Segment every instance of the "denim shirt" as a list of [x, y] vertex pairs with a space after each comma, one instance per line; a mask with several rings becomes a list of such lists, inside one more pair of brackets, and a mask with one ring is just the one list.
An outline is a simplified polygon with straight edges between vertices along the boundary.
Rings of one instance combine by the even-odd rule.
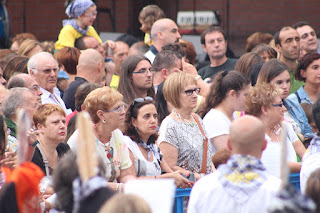
[[[295, 93], [291, 93], [284, 102], [284, 104], [290, 114], [293, 118], [299, 125], [301, 129], [301, 133], [303, 134], [305, 138], [310, 138], [314, 137], [314, 134], [308, 122], [308, 120], [302, 107], [301, 106]], [[297, 91], [298, 94], [301, 100], [301, 103], [308, 103], [313, 104], [312, 102], [303, 88], [303, 86], [301, 86]]]

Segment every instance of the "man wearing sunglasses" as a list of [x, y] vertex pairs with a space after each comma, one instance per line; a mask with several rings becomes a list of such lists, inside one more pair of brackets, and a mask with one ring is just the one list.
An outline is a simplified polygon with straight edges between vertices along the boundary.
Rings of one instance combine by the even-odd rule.
[[57, 82], [57, 77], [59, 69], [57, 62], [51, 54], [47, 52], [41, 52], [34, 55], [29, 59], [28, 64], [28, 71], [31, 76], [39, 83], [40, 89], [42, 93], [41, 98], [42, 104], [50, 103], [58, 105], [65, 111], [66, 115], [72, 112], [71, 110], [66, 108], [64, 101], [60, 98], [60, 93], [56, 86]]

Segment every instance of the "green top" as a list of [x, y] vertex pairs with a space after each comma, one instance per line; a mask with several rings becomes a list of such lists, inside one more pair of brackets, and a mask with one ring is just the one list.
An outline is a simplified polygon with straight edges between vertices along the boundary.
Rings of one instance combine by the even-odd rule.
[[305, 84], [305, 82], [296, 80], [294, 76], [294, 74], [293, 70], [289, 69], [290, 76], [291, 80], [291, 87], [290, 94], [296, 92], [299, 88]]
[[8, 129], [9, 128], [11, 130], [10, 135], [16, 138], [16, 130], [17, 126], [16, 123], [15, 123], [10, 119], [6, 117], [4, 118], [6, 119], [4, 119], [6, 123]]

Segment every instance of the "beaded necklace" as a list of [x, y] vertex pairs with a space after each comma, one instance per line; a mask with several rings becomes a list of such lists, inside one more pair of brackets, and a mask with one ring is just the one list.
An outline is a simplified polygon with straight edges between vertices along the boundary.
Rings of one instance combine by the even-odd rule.
[[109, 139], [105, 144], [102, 139], [102, 138], [99, 133], [97, 127], [95, 123], [94, 127], [96, 131], [97, 135], [99, 139], [102, 143], [104, 145], [106, 154], [108, 159], [114, 158], [113, 157], [113, 149], [110, 144], [111, 139], [112, 135], [110, 135]]
[[193, 116], [191, 116], [192, 120], [193, 121], [190, 121], [184, 118], [178, 113], [174, 110], [176, 109], [174, 109], [173, 108], [172, 113], [176, 115], [176, 117], [185, 123], [191, 126], [192, 127], [196, 125], [196, 121], [194, 120]]

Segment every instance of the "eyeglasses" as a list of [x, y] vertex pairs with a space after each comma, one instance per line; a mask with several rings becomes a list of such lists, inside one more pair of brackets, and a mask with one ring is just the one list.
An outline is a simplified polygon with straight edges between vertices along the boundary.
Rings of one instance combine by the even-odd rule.
[[141, 74], [146, 74], [144, 73], [148, 72], [152, 73], [153, 71], [149, 69], [143, 68], [138, 71], [132, 73]]
[[144, 98], [138, 98], [134, 99], [133, 104], [131, 105], [135, 105], [137, 103], [141, 103], [147, 100], [152, 101], [153, 101], [153, 98], [148, 96]]
[[95, 13], [87, 14], [82, 14], [87, 17], [92, 18], [97, 16], [98, 12], [93, 12]]
[[186, 92], [184, 93], [188, 96], [190, 96], [195, 92], [197, 94], [201, 93], [200, 92], [200, 88], [194, 88], [196, 89], [191, 89], [183, 91], [180, 92]]
[[36, 70], [46, 73], [44, 74], [49, 74], [52, 70], [55, 74], [56, 73], [59, 71], [59, 68], [49, 68], [42, 70], [34, 68], [32, 69]]
[[124, 104], [120, 106], [116, 109], [112, 110], [107, 110], [107, 112], [118, 112], [118, 113], [124, 110], [125, 108], [125, 104]]
[[40, 88], [40, 86], [38, 85], [34, 85], [30, 87], [27, 88], [30, 90], [37, 92]]
[[272, 106], [277, 107], [282, 107], [283, 105], [282, 101], [280, 104], [272, 104]]

